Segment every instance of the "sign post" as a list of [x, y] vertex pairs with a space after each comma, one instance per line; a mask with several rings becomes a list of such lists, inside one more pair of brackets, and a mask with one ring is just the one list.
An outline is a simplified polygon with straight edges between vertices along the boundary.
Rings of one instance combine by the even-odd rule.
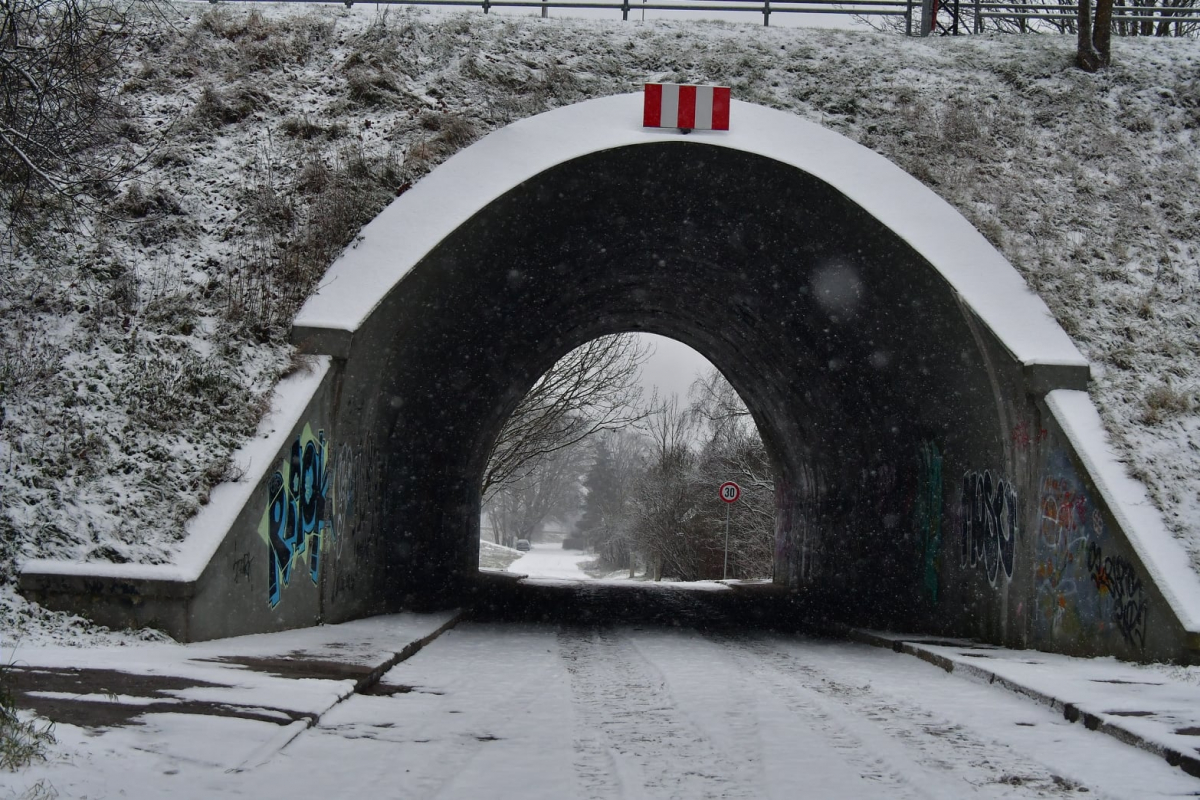
[[736, 482], [728, 481], [719, 486], [719, 496], [722, 501], [726, 503], [727, 514], [726, 515], [725, 538], [723, 573], [723, 580], [727, 579], [729, 533], [731, 505], [738, 500], [741, 492], [740, 487]]

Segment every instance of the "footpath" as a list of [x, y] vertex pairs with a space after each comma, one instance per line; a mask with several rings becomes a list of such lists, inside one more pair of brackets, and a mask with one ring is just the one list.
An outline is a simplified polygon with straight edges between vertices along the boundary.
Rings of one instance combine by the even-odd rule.
[[942, 639], [857, 629], [850, 632], [851, 639], [915, 656], [959, 676], [1001, 687], [1059, 711], [1067, 719], [1157, 755], [1193, 776], [1200, 777], [1200, 686], [1171, 676], [1171, 667], [1130, 664], [1111, 658], [1076, 658], [1030, 650], [1012, 650], [961, 639]]
[[[54, 721], [61, 736], [81, 731], [99, 748], [75, 747], [85, 759], [112, 757], [126, 759], [130, 753], [143, 753], [144, 759], [129, 762], [139, 768], [150, 758], [157, 763], [203, 763], [232, 773], [261, 766], [348, 697], [376, 692], [381, 677], [392, 667], [415, 654], [460, 620], [460, 611], [427, 614], [401, 613], [327, 626], [186, 644], [164, 643], [98, 647], [34, 646], [5, 651], [6, 668], [17, 707]], [[102, 786], [56, 786], [77, 796], [107, 796]], [[0, 772], [0, 798], [5, 792], [19, 776]]]

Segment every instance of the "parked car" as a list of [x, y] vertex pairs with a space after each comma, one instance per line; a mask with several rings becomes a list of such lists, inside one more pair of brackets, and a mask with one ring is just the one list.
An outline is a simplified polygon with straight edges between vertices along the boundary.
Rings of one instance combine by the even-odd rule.
[[525, 552], [530, 550], [531, 546], [530, 542], [526, 539], [518, 539], [514, 548], [519, 551]]

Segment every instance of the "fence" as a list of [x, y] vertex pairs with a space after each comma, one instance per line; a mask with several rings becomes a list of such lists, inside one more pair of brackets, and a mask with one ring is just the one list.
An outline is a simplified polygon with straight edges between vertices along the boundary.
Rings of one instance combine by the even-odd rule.
[[[919, 33], [926, 35], [935, 30], [934, 17], [939, 11], [950, 16], [951, 25], [939, 26], [942, 33], [959, 34], [964, 8], [972, 14], [971, 29], [977, 33], [982, 31], [988, 19], [1013, 21], [1021, 31], [1045, 28], [1072, 30], [1079, 11], [1077, 4], [1057, 3], [990, 2], [983, 0], [955, 0], [939, 3], [934, 0], [726, 0], [690, 0], [678, 3], [646, 2], [622, 0], [365, 0], [375, 5], [418, 5], [430, 7], [477, 7], [487, 13], [494, 8], [519, 8], [542, 9], [544, 15], [551, 9], [620, 10], [623, 20], [628, 20], [630, 11], [671, 11], [748, 12], [762, 15], [764, 25], [769, 25], [771, 14], [829, 14], [859, 17], [904, 17], [907, 34]], [[1112, 15], [1113, 32], [1118, 35], [1134, 34], [1159, 36], [1183, 34], [1200, 25], [1200, 8], [1128, 6], [1119, 0]], [[293, 2], [337, 2], [351, 8], [357, 0], [287, 0]]]

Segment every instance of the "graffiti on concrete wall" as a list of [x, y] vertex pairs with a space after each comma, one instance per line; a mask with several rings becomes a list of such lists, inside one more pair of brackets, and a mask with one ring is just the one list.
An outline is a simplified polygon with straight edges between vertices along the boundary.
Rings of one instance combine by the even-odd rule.
[[[379, 514], [378, 506], [383, 496], [382, 486], [385, 473], [378, 465], [374, 446], [343, 444], [338, 447], [332, 493], [333, 507], [331, 514], [337, 535], [333, 553], [334, 560], [351, 559], [355, 562], [350, 570], [361, 571], [371, 566], [375, 560], [375, 538], [366, 534], [371, 519]], [[336, 602], [339, 597], [350, 593], [352, 578], [339, 575], [332, 589], [331, 601]]]
[[1035, 429], [1028, 421], [1022, 420], [1013, 427], [1010, 436], [1012, 443], [1016, 450], [1021, 452], [1030, 450], [1034, 445], [1039, 445], [1048, 438], [1048, 431], [1044, 428]]
[[1146, 603], [1141, 580], [1132, 564], [1122, 556], [1105, 556], [1101, 546], [1089, 541], [1087, 560], [1091, 579], [1103, 602], [1110, 603], [1109, 617], [1126, 642], [1142, 648], [1145, 644]]
[[916, 489], [913, 507], [913, 518], [920, 558], [920, 567], [923, 587], [932, 601], [937, 603], [939, 587], [938, 578], [941, 560], [943, 504], [942, 473], [942, 454], [934, 442], [924, 442], [919, 449]]
[[315, 434], [308, 424], [292, 443], [289, 453], [269, 480], [267, 507], [259, 524], [259, 533], [268, 546], [268, 603], [273, 608], [281, 601], [283, 587], [289, 585], [293, 569], [306, 570], [314, 584], [319, 580], [322, 554], [329, 546], [334, 536], [334, 529], [327, 502], [332, 479], [329, 461], [329, 446], [322, 429]]
[[1060, 449], [1051, 454], [1040, 487], [1038, 535], [1035, 541], [1035, 569], [1036, 613], [1034, 617], [1034, 635], [1040, 638], [1084, 638], [1118, 633], [1126, 644], [1140, 648], [1145, 644], [1147, 606], [1144, 588], [1135, 568], [1125, 557], [1105, 552], [1112, 547], [1102, 514], [1081, 482], [1068, 456]]
[[971, 470], [964, 474], [960, 498], [961, 566], [980, 567], [993, 587], [1001, 575], [1009, 580], [1013, 574], [1019, 516], [1016, 490], [1012, 483], [986, 470], [981, 472]]
[[1079, 632], [1085, 627], [1081, 619], [1080, 589], [1087, 589], [1080, 582], [1079, 566], [1085, 557], [1091, 522], [1088, 518], [1086, 498], [1076, 491], [1072, 481], [1051, 475], [1043, 478], [1040, 488], [1038, 534], [1035, 543], [1035, 570], [1034, 575], [1037, 610], [1035, 622], [1047, 630], [1059, 633], [1068, 630]]
[[253, 563], [255, 559], [254, 555], [249, 552], [245, 552], [231, 559], [231, 571], [234, 584], [247, 583], [252, 589], [254, 582]]

